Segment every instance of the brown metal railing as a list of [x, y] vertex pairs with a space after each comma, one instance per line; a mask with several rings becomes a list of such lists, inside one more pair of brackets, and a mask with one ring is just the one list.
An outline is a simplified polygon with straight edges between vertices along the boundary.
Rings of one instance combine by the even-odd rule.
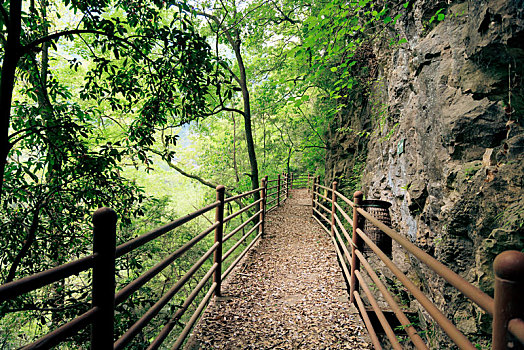
[[282, 175], [278, 174], [276, 179], [269, 180], [267, 176], [266, 177], [267, 182], [268, 186], [267, 191], [267, 213], [275, 209], [285, 202], [289, 196], [289, 191], [292, 185], [292, 174], [283, 173]]
[[312, 183], [313, 178], [309, 173], [306, 175], [296, 175], [292, 173], [291, 172], [290, 177], [291, 189], [310, 188]]
[[[428, 349], [428, 347], [377, 275], [362, 253], [364, 243], [380, 258], [389, 269], [426, 310], [441, 328], [460, 349], [477, 349], [457, 328], [420, 290], [409, 278], [402, 273], [390, 259], [368, 236], [363, 230], [365, 220], [376, 226], [433, 271], [443, 278], [469, 299], [493, 317], [492, 348], [498, 350], [509, 348], [514, 344], [509, 338], [524, 344], [524, 303], [519, 295], [524, 289], [524, 254], [517, 251], [507, 251], [498, 255], [493, 264], [495, 276], [495, 295], [494, 299], [489, 296], [377, 219], [360, 206], [364, 195], [359, 191], [355, 192], [353, 202], [337, 191], [337, 183], [333, 181], [332, 188], [321, 185], [318, 176], [312, 182], [312, 205], [313, 217], [332, 238], [340, 262], [346, 279], [350, 285], [350, 301], [357, 304], [366, 325], [375, 348], [381, 350], [381, 345], [359, 294], [361, 288], [369, 301], [393, 349], [402, 348], [370, 289], [360, 271], [361, 264], [397, 318], [400, 325], [416, 349]], [[353, 210], [351, 218], [343, 206]], [[352, 235], [348, 233], [345, 226], [352, 228]]]
[[[86, 312], [22, 349], [49, 349], [91, 325], [91, 349], [121, 349], [127, 346], [195, 275], [204, 266], [206, 261], [212, 258], [213, 263], [169, 321], [151, 343], [147, 349], [158, 349], [212, 277], [213, 282], [173, 345], [173, 349], [180, 348], [210, 299], [213, 295], [220, 296], [222, 280], [229, 274], [247, 252], [264, 233], [264, 224], [267, 211], [268, 185], [267, 177], [262, 180], [261, 187], [230, 198], [224, 198], [225, 186], [218, 186], [216, 190], [216, 201], [205, 207], [116, 247], [116, 231], [117, 215], [111, 208], [101, 208], [93, 214], [93, 254], [89, 256], [46, 271], [11, 282], [0, 286], [0, 303], [88, 270], [92, 268], [92, 308]], [[214, 242], [208, 249], [168, 291], [137, 321], [115, 342], [114, 318], [115, 308], [162, 271], [181, 257], [198, 243], [203, 241], [213, 231], [215, 235]], [[115, 260], [124, 255], [206, 213], [215, 209], [215, 221], [208, 227], [140, 276], [115, 293]], [[227, 216], [223, 216], [225, 203], [249, 198], [257, 192], [261, 198]], [[257, 210], [254, 214], [228, 232], [224, 233], [225, 224], [241, 214], [253, 209]], [[285, 174], [282, 184], [278, 181], [277, 201], [287, 198], [287, 188], [288, 178]], [[238, 249], [241, 244], [247, 242], [251, 236], [251, 241], [224, 272], [222, 266]], [[236, 240], [228, 251], [223, 253], [223, 245], [236, 236], [240, 232], [244, 232], [243, 236]], [[253, 225], [245, 234], [244, 230], [249, 224]]]

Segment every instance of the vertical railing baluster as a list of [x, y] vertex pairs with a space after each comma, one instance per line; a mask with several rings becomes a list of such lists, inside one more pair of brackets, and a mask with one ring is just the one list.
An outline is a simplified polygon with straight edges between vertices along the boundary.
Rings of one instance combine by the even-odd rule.
[[115, 281], [115, 263], [116, 231], [117, 215], [115, 211], [109, 208], [104, 208], [97, 209], [93, 215], [93, 251], [95, 258], [93, 269], [92, 290], [92, 306], [97, 309], [92, 325], [91, 336], [91, 350], [105, 350], [113, 349], [114, 333]]
[[354, 195], [353, 222], [352, 253], [351, 275], [350, 286], [350, 303], [354, 303], [354, 291], [359, 289], [358, 281], [354, 271], [360, 269], [360, 262], [358, 258], [355, 253], [356, 248], [360, 251], [362, 250], [362, 240], [357, 232], [357, 228], [363, 227], [364, 218], [358, 214], [357, 208], [361, 203], [363, 199], [363, 193], [360, 191], [356, 191]]
[[[285, 195], [286, 178], [286, 174], [284, 171], [282, 174], [282, 191]], [[287, 195], [286, 193], [286, 196], [284, 196], [283, 200], [285, 200]]]
[[315, 203], [316, 185], [316, 177], [313, 177], [312, 190], [312, 215], [315, 216], [315, 210], [314, 212], [315, 207]]
[[286, 173], [286, 200], [289, 196], [289, 175], [290, 174]]
[[337, 183], [335, 180], [332, 184], [332, 195], [331, 222], [331, 234], [334, 238], [335, 232], [335, 216], [336, 208], [335, 204], [337, 200], [336, 193], [337, 187]]
[[214, 273], [214, 282], [216, 283], [215, 294], [216, 298], [221, 296], [221, 285], [222, 281], [221, 277], [222, 271], [222, 263], [223, 229], [224, 207], [224, 198], [225, 188], [222, 184], [216, 187], [216, 199], [219, 203], [215, 211], [215, 222], [219, 224], [217, 226], [215, 229], [215, 244], [218, 243], [217, 247], [214, 253], [214, 264], [218, 264]]
[[260, 210], [259, 219], [260, 224], [259, 227], [259, 232], [263, 237], [264, 233], [265, 213], [265, 209], [266, 197], [267, 193], [266, 193], [268, 177], [267, 176], [262, 179], [261, 184], [261, 196], [260, 194], [261, 200], [259, 206], [259, 212]]
[[264, 220], [263, 224], [264, 226], [264, 231], [262, 232], [265, 232], [265, 225], [267, 210], [268, 189], [269, 180], [269, 176], [267, 175], [265, 176], [264, 189]]
[[492, 329], [492, 350], [504, 350], [508, 348], [508, 324], [511, 319], [516, 318], [522, 318], [524, 314], [524, 303], [522, 299], [522, 293], [524, 289], [524, 254], [518, 251], [512, 250], [500, 253], [494, 260], [493, 266], [495, 277], [494, 304], [494, 311]]
[[278, 177], [277, 186], [277, 206], [280, 206], [280, 198], [281, 182], [281, 177], [279, 173]]
[[317, 186], [317, 194], [318, 194], [316, 198], [317, 202], [316, 205], [316, 209], [319, 210], [319, 207], [320, 197], [319, 197], [321, 189], [319, 186], [320, 186], [320, 175], [317, 176], [317, 182], [316, 180]]

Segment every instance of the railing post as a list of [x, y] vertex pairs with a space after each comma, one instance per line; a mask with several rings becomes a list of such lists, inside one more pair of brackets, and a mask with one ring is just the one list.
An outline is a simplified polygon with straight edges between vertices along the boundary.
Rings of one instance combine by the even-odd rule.
[[293, 174], [291, 171], [290, 176], [290, 188], [292, 191], [293, 187]]
[[214, 272], [214, 282], [216, 283], [215, 294], [216, 298], [221, 296], [221, 287], [222, 261], [223, 229], [224, 207], [224, 198], [225, 188], [222, 184], [216, 187], [216, 199], [219, 203], [215, 211], [215, 222], [219, 224], [217, 226], [215, 229], [215, 243], [218, 243], [216, 250], [214, 252], [214, 264], [217, 264], [216, 270]]
[[[281, 188], [284, 193], [285, 193], [285, 186], [286, 180], [286, 176], [285, 172], [282, 172], [282, 188]], [[285, 199], [287, 197], [284, 197], [284, 201]]]
[[279, 173], [278, 177], [277, 186], [277, 206], [280, 206], [280, 198], [281, 182], [281, 177]]
[[260, 211], [259, 218], [260, 224], [259, 228], [259, 232], [263, 237], [264, 233], [265, 214], [266, 204], [266, 192], [267, 186], [268, 176], [267, 176], [262, 179], [261, 184], [261, 189], [262, 187], [261, 194], [261, 200], [259, 205]]
[[356, 250], [362, 251], [362, 240], [357, 232], [357, 228], [362, 228], [364, 223], [364, 218], [358, 214], [357, 208], [361, 203], [363, 199], [363, 193], [360, 191], [356, 191], [354, 194], [354, 198], [353, 219], [352, 254], [351, 274], [350, 285], [350, 303], [354, 303], [354, 291], [359, 289], [359, 286], [355, 271], [360, 269], [360, 262], [358, 258], [355, 253], [355, 249]]
[[[319, 188], [320, 182], [320, 176], [317, 176], [316, 179], [316, 187], [317, 193], [320, 193], [320, 186]], [[315, 202], [315, 209], [317, 209], [318, 211], [319, 206], [317, 202], [316, 204]], [[319, 200], [318, 194], [316, 197], [316, 201], [318, 202]]]
[[512, 250], [503, 252], [496, 257], [493, 264], [495, 279], [494, 302], [494, 311], [492, 327], [492, 350], [504, 350], [508, 348], [508, 325], [509, 321], [515, 318], [523, 318], [524, 314], [524, 302], [522, 298], [522, 294], [524, 289], [524, 254], [518, 251]]
[[335, 193], [337, 189], [337, 183], [335, 180], [332, 184], [332, 198], [331, 225], [331, 234], [334, 238], [335, 232], [335, 218], [336, 208], [335, 204], [337, 200], [336, 193]]
[[286, 173], [286, 200], [289, 196], [289, 174]]
[[314, 210], [315, 206], [315, 193], [316, 181], [316, 177], [313, 177], [312, 190], [312, 213], [313, 217], [315, 214]]
[[93, 251], [95, 258], [93, 269], [92, 290], [92, 306], [98, 309], [93, 320], [91, 332], [91, 350], [100, 350], [113, 349], [114, 335], [115, 283], [115, 263], [116, 231], [117, 215], [115, 211], [109, 208], [104, 207], [95, 211], [92, 218], [93, 226]]

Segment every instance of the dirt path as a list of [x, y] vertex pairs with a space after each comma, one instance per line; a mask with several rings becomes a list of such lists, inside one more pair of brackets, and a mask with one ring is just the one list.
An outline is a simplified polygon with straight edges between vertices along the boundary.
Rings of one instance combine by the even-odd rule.
[[359, 317], [350, 306], [347, 299], [348, 294], [331, 240], [311, 217], [310, 198], [305, 190], [295, 190], [286, 204], [267, 215], [266, 235], [223, 285], [223, 297], [211, 304], [196, 328], [188, 348], [196, 349], [371, 349], [366, 332]]

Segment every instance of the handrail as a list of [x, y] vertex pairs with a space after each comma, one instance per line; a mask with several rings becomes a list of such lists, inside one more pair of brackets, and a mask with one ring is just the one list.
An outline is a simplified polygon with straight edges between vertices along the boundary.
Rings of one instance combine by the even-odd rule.
[[[364, 220], [366, 220], [397, 242], [410, 253], [453, 286], [465, 296], [489, 314], [494, 317], [493, 336], [493, 349], [505, 349], [505, 335], [508, 330], [517, 340], [524, 344], [524, 306], [517, 295], [516, 285], [524, 286], [524, 254], [514, 251], [505, 252], [499, 255], [495, 261], [494, 265], [503, 260], [502, 255], [509, 256], [501, 266], [512, 266], [510, 271], [520, 271], [517, 275], [513, 274], [508, 280], [520, 282], [506, 282], [506, 277], [500, 277], [495, 266], [496, 283], [495, 288], [495, 300], [422, 250], [359, 206], [357, 196], [361, 196], [361, 192], [356, 192], [354, 203], [336, 190], [336, 182], [331, 188], [321, 185], [318, 178], [313, 178], [312, 191], [312, 210], [313, 216], [326, 232], [332, 236], [341, 265], [350, 264], [353, 272], [350, 279], [353, 299], [357, 302], [359, 285], [368, 294], [360, 276], [359, 266], [361, 262], [368, 273], [398, 317], [400, 322], [405, 325], [409, 322], [396, 304], [360, 252], [361, 246], [365, 243], [386, 265], [421, 304], [457, 345], [462, 349], [476, 349], [471, 343], [433, 304], [393, 263], [362, 230]], [[418, 349], [428, 349], [414, 329], [407, 333]], [[354, 235], [360, 239], [351, 239], [338, 215], [339, 212], [354, 229]], [[354, 209], [353, 220], [337, 202], [338, 197]], [[346, 244], [353, 247], [353, 254], [358, 256], [354, 267], [355, 258], [350, 259]], [[346, 242], [342, 241], [338, 228], [344, 233]], [[513, 311], [502, 314], [500, 310], [508, 308]], [[500, 300], [497, 308], [497, 290], [500, 290], [499, 295]], [[343, 247], [345, 254], [340, 251], [339, 246]], [[332, 209], [330, 210], [325, 203], [329, 203]], [[326, 195], [321, 194], [321, 190], [326, 191]], [[354, 227], [357, 222], [359, 227]]]
[[[194, 300], [210, 278], [212, 277], [218, 266], [216, 262], [209, 270], [196, 286], [180, 308], [176, 311], [174, 315], [164, 327], [147, 349], [148, 350], [158, 349], [165, 339], [169, 334], [178, 321]], [[211, 291], [214, 292], [214, 288], [211, 288]]]
[[405, 274], [401, 272], [399, 268], [376, 246], [362, 230], [357, 229], [357, 232], [369, 247], [374, 251], [390, 270], [412, 294], [433, 318], [457, 345], [462, 349], [468, 349], [475, 350], [476, 348], [469, 341], [454, 325], [449, 319], [444, 316], [441, 312], [420, 290]]
[[216, 242], [188, 271], [180, 280], [176, 283], [137, 321], [114, 343], [114, 348], [115, 350], [124, 348], [151, 320], [151, 319], [157, 315], [160, 311], [172, 298], [176, 294], [204, 263], [217, 249], [220, 243]]
[[115, 297], [115, 304], [118, 305], [127, 299], [132, 294], [163, 270], [192, 247], [199, 242], [215, 229], [219, 225], [216, 223], [211, 226], [185, 244], [156, 265], [144, 273], [139, 277], [118, 292]]
[[22, 350], [38, 349], [45, 348], [47, 349], [57, 345], [68, 337], [75, 334], [82, 329], [88, 326], [92, 321], [95, 315], [99, 310], [97, 307], [91, 309], [69, 322], [51, 332], [32, 343], [28, 345], [23, 347]]
[[377, 301], [369, 289], [368, 285], [357, 269], [355, 273], [364, 293], [368, 299], [371, 306], [375, 312], [382, 328], [385, 331], [391, 345], [395, 350], [402, 350], [402, 347], [398, 341], [393, 330], [386, 319], [386, 317], [378, 305]]
[[261, 224], [261, 222], [259, 222], [251, 228], [245, 235], [241, 237], [241, 239], [236, 242], [222, 257], [222, 261], [224, 261], [235, 251], [237, 247], [247, 239], [251, 233], [258, 229]]
[[255, 201], [234, 213], [231, 214], [223, 219], [224, 224], [225, 223], [231, 220], [237, 216], [248, 210], [254, 206], [260, 203], [262, 199], [258, 199], [260, 200]]
[[508, 323], [508, 329], [523, 345], [524, 343], [524, 320], [523, 320], [519, 318], [513, 318], [515, 319], [511, 319]]
[[248, 225], [251, 221], [257, 218], [262, 212], [260, 210], [254, 214], [249, 218], [241, 224], [238, 226], [225, 236], [223, 238], [222, 242], [225, 242], [229, 240], [229, 239], [243, 228]]
[[333, 191], [332, 190], [331, 188], [318, 184], [316, 184], [317, 187], [327, 190], [329, 192]]
[[409, 337], [417, 349], [422, 350], [427, 350], [429, 349], [420, 336], [398, 304], [391, 295], [387, 288], [380, 279], [373, 269], [369, 263], [358, 249], [355, 252], [359, 260], [363, 265], [368, 274], [371, 278], [377, 287], [380, 291], [384, 298], [395, 314], [403, 329]]
[[363, 319], [366, 326], [368, 330], [369, 334], [370, 337], [374, 347], [377, 350], [382, 350], [379, 339], [378, 338], [375, 331], [374, 330], [364, 305], [357, 291], [354, 291], [354, 296]]
[[258, 240], [262, 235], [262, 233], [259, 233], [251, 242], [239, 255], [236, 259], [226, 270], [221, 276], [222, 279], [225, 279], [233, 269], [253, 246]]
[[256, 189], [234, 196], [230, 197], [229, 197], [225, 199], [225, 203], [228, 203], [235, 200], [247, 197], [248, 196], [257, 192], [259, 192], [264, 189], [261, 187]]
[[93, 267], [94, 259], [97, 257], [94, 255], [90, 255], [69, 263], [64, 264], [48, 270], [40, 272], [30, 276], [4, 284], [0, 286], [0, 302], [12, 299], [18, 296], [32, 291], [79, 273], [87, 270]]
[[[214, 263], [173, 316], [172, 322], [176, 322], [184, 314], [211, 277], [213, 275], [213, 283], [182, 331], [175, 343], [175, 348], [182, 345], [194, 324], [213, 295], [219, 296], [221, 292], [221, 282], [254, 244], [264, 233], [264, 225], [267, 209], [268, 185], [271, 181], [265, 176], [260, 187], [228, 198], [224, 198], [225, 187], [217, 186], [217, 198], [215, 202], [120, 245], [115, 246], [117, 217], [115, 212], [108, 208], [100, 208], [93, 216], [94, 251], [92, 255], [0, 286], [0, 301], [8, 300], [87, 270], [93, 269], [93, 282], [91, 288], [93, 292], [93, 308], [28, 345], [23, 349], [41, 349], [57, 345], [66, 338], [91, 325], [91, 348], [120, 349], [130, 343], [133, 339], [161, 310], [203, 266], [205, 262], [213, 256]], [[114, 343], [114, 307], [121, 303], [182, 256], [213, 231], [215, 231], [215, 242], [160, 299]], [[206, 213], [215, 208], [215, 222], [125, 286], [115, 296], [115, 260]], [[224, 204], [244, 198], [258, 193], [261, 198], [245, 206], [239, 203], [239, 210], [224, 217]], [[224, 223], [231, 221], [257, 205], [259, 210], [223, 237]], [[287, 175], [282, 182], [280, 176], [275, 180], [277, 191], [270, 196], [276, 196], [279, 206], [287, 197]], [[222, 248], [226, 241], [249, 224], [253, 226], [223, 255]], [[174, 327], [174, 323], [168, 323], [150, 345], [150, 349], [157, 349]], [[237, 257], [224, 272], [222, 268], [223, 261], [233, 256], [234, 252]], [[241, 242], [251, 242], [237, 255]], [[258, 229], [258, 234], [251, 238]]]
[[429, 255], [404, 238], [362, 209], [358, 208], [359, 213], [393, 239], [424, 263], [440, 276], [442, 277], [466, 296], [491, 315], [493, 315], [493, 299], [476, 287], [472, 285], [463, 278]]
[[217, 207], [220, 203], [215, 202], [201, 209], [189, 214], [161, 227], [144, 234], [136, 238], [117, 246], [116, 251], [116, 257], [120, 257], [141, 246], [180, 226], [205, 213]]

